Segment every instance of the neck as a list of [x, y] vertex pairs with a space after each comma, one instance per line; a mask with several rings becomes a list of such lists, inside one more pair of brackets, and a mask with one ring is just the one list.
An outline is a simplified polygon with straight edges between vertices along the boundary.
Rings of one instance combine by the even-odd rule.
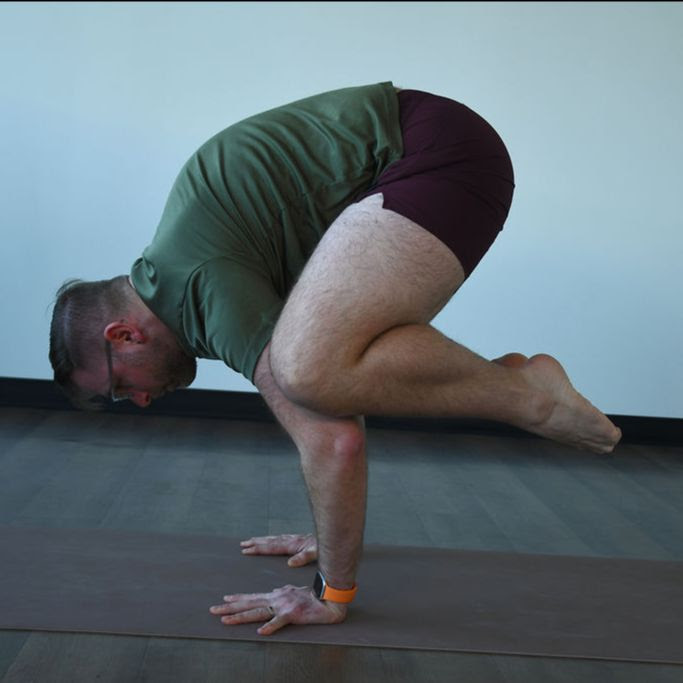
[[167, 337], [177, 343], [174, 334], [160, 318], [150, 309], [140, 296], [134, 286], [129, 275], [127, 281], [129, 287], [128, 294], [132, 312], [134, 311], [139, 322], [147, 332], [159, 336]]

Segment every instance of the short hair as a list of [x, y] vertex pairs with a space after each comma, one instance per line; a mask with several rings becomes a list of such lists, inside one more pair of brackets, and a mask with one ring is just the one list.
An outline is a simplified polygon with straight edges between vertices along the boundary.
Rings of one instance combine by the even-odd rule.
[[85, 367], [95, 351], [100, 350], [104, 359], [104, 346], [103, 329], [113, 320], [122, 315], [126, 306], [126, 275], [121, 275], [108, 280], [90, 281], [71, 279], [63, 283], [56, 292], [50, 331], [49, 359], [53, 369], [55, 382], [73, 405], [84, 410], [97, 410], [104, 407], [103, 397], [94, 397], [76, 385], [72, 378], [75, 369]]

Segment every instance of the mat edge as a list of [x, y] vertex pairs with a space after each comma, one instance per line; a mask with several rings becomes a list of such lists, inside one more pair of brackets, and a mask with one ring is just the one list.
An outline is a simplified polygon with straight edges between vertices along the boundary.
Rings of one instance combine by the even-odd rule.
[[578, 661], [597, 661], [646, 664], [651, 665], [683, 666], [683, 660], [677, 661], [650, 659], [640, 659], [622, 658], [582, 655], [561, 655], [520, 652], [494, 651], [486, 650], [433, 648], [421, 646], [391, 646], [338, 641], [326, 642], [298, 640], [276, 635], [247, 638], [239, 636], [227, 638], [188, 635], [133, 633], [135, 632], [119, 632], [102, 630], [86, 630], [70, 629], [56, 630], [52, 628], [32, 627], [34, 628], [0, 626], [0, 631], [31, 633], [65, 633], [79, 635], [98, 635], [143, 638], [158, 638], [178, 640], [192, 640], [220, 642], [224, 641], [248, 643], [275, 643], [285, 645], [315, 645], [339, 647], [357, 647], [390, 650], [469, 654], [473, 655], [514, 657], [527, 658]]

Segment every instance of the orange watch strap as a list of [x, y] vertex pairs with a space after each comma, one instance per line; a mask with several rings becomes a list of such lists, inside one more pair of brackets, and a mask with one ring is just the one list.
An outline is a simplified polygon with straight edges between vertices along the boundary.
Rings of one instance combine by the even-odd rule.
[[329, 586], [321, 572], [317, 570], [313, 587], [314, 593], [319, 600], [325, 600], [338, 603], [351, 603], [357, 592], [357, 584], [350, 589], [337, 589]]
[[358, 588], [356, 584], [352, 588], [343, 590], [334, 588], [326, 584], [320, 599], [338, 603], [348, 603], [352, 602], [356, 595]]

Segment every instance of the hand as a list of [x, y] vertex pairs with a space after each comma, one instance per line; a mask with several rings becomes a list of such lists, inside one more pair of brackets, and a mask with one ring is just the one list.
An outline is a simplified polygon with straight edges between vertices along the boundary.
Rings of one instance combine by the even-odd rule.
[[288, 561], [289, 567], [301, 567], [317, 559], [317, 541], [315, 536], [311, 534], [303, 535], [286, 534], [274, 536], [254, 537], [241, 542], [242, 553], [246, 555], [291, 555]]
[[215, 615], [222, 615], [221, 622], [228, 625], [268, 621], [256, 631], [261, 635], [269, 635], [289, 624], [332, 624], [342, 622], [346, 616], [348, 605], [319, 600], [314, 594], [312, 588], [288, 585], [268, 593], [228, 595], [224, 597], [224, 605], [210, 607], [210, 612]]

